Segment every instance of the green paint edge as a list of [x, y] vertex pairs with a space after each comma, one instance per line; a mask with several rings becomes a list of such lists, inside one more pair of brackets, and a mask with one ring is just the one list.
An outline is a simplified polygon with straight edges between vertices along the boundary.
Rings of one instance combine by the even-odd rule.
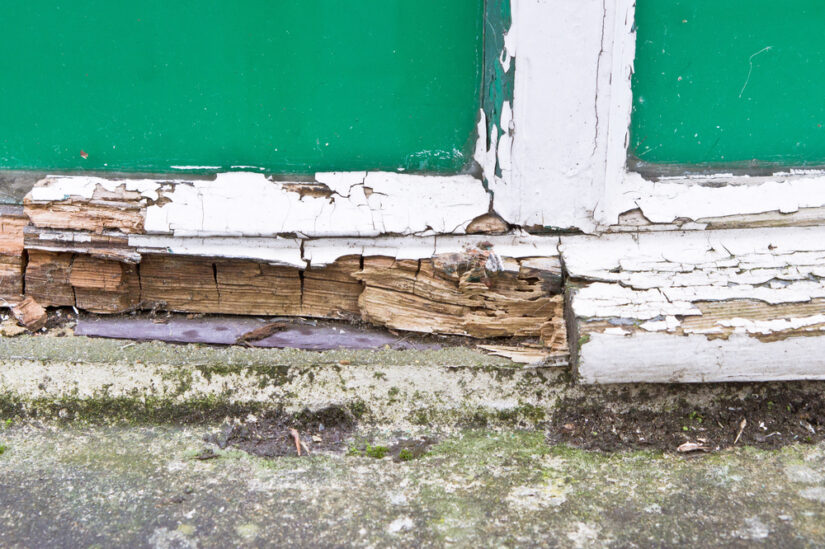
[[[515, 58], [511, 62], [510, 70], [505, 72], [501, 63], [502, 54], [505, 50], [505, 38], [512, 24], [511, 0], [487, 0], [485, 4], [483, 46], [484, 50], [482, 102], [482, 108], [486, 116], [487, 128], [487, 147], [489, 148], [491, 135], [495, 127], [498, 131], [498, 135], [502, 135], [504, 131], [500, 124], [504, 103], [512, 103], [514, 95]], [[496, 176], [501, 176], [501, 168], [497, 160], [495, 170]], [[485, 187], [489, 187], [485, 179]]]

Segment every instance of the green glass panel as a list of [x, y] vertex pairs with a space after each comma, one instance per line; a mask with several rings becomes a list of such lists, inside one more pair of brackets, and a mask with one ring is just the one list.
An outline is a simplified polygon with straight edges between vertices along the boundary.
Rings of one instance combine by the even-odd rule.
[[825, 165], [825, 1], [819, 0], [637, 0], [637, 52], [633, 82], [634, 99], [631, 132], [630, 155], [645, 163], [718, 164], [753, 166], [776, 165]]
[[29, 0], [3, 2], [0, 32], [0, 169], [171, 171], [173, 166], [254, 166], [278, 173], [309, 173], [320, 170], [397, 170], [457, 172], [470, 162], [480, 104], [484, 1], [480, 0], [234, 0], [87, 0], [81, 1]]

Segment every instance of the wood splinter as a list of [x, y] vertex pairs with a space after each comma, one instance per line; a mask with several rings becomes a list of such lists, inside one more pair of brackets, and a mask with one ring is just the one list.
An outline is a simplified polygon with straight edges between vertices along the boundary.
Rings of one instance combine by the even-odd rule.
[[38, 303], [33, 298], [29, 296], [16, 305], [12, 307], [12, 313], [17, 320], [30, 331], [35, 332], [45, 327], [48, 317], [46, 310]]
[[285, 322], [272, 322], [258, 328], [245, 333], [236, 339], [236, 343], [241, 344], [250, 345], [251, 343], [263, 340], [274, 334], [284, 330], [289, 327], [289, 324]]

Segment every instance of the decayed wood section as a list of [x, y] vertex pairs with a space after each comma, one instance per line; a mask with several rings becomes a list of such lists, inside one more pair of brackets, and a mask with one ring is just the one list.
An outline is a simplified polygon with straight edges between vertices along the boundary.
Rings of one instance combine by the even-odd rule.
[[801, 228], [752, 229], [562, 238], [562, 254], [570, 278], [567, 301], [572, 358], [582, 380], [589, 383], [742, 381], [825, 378], [825, 228]]
[[561, 280], [561, 268], [558, 258], [543, 258], [542, 270], [537, 270], [538, 260], [501, 259], [481, 250], [464, 254], [449, 254], [428, 259], [414, 261], [385, 258], [366, 258], [364, 268], [354, 276], [366, 284], [359, 301], [364, 319], [372, 323], [409, 331], [463, 335], [480, 338], [513, 336], [540, 337], [548, 348], [561, 352], [567, 347], [562, 324], [562, 299], [558, 292]]
[[27, 293], [45, 306], [73, 306], [97, 313], [114, 313], [140, 309], [152, 309], [181, 312], [253, 315], [273, 315], [341, 318], [360, 315], [357, 303], [362, 285], [354, 278], [344, 279], [360, 268], [360, 258], [343, 258], [332, 265], [302, 272], [295, 268], [276, 266], [250, 261], [174, 256], [146, 255], [139, 265], [93, 257], [89, 255], [32, 250], [26, 275]]
[[157, 196], [157, 185], [151, 186], [147, 183], [126, 181], [120, 182], [108, 181], [96, 178], [87, 180], [82, 186], [75, 187], [66, 184], [67, 179], [57, 177], [40, 181], [32, 192], [24, 198], [25, 213], [35, 226], [45, 228], [92, 231], [98, 233], [108, 230], [116, 230], [126, 234], [144, 232], [146, 209]]
[[566, 354], [566, 340], [562, 317], [561, 270], [558, 258], [500, 259], [489, 251], [469, 251], [463, 254], [446, 254], [423, 260], [407, 261], [384, 257], [345, 256], [329, 265], [302, 270], [252, 261], [153, 254], [143, 256], [139, 265], [82, 254], [31, 250], [26, 277], [27, 293], [45, 306], [72, 306], [99, 313], [115, 313], [139, 309], [162, 310], [192, 313], [214, 313], [331, 318], [361, 318], [371, 323], [405, 331], [461, 335], [479, 338], [506, 337], [536, 338], [550, 354]]
[[26, 268], [25, 279], [27, 295], [32, 296], [43, 306], [76, 306], [74, 291], [70, 281], [71, 271], [74, 255], [70, 253], [47, 252], [32, 250], [28, 253], [29, 260]]
[[0, 307], [7, 306], [18, 302], [22, 299], [23, 289], [24, 254], [23, 231], [27, 221], [21, 208], [10, 206], [0, 206]]

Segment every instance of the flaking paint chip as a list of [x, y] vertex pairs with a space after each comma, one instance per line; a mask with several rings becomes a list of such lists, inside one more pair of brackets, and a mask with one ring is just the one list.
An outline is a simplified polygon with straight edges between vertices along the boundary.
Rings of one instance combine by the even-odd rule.
[[84, 160], [88, 158], [89, 155], [83, 150], [81, 150], [80, 153], [81, 158], [85, 159]]

